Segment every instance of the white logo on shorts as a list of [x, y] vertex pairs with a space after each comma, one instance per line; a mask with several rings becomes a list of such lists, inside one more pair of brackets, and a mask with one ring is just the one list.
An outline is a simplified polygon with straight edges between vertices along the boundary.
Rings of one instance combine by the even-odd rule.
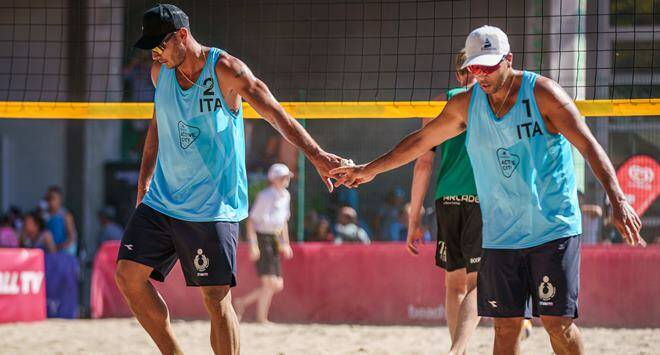
[[197, 254], [194, 259], [194, 265], [197, 270], [198, 271], [197, 276], [208, 276], [208, 273], [204, 273], [204, 271], [208, 268], [209, 264], [209, 258], [208, 258], [203, 254], [203, 250], [198, 248], [197, 253]]
[[440, 260], [446, 263], [447, 261], [447, 251], [446, 244], [442, 241], [438, 241], [439, 250]]
[[131, 244], [124, 244], [124, 245], [128, 250], [133, 251], [133, 245]]
[[493, 301], [488, 301], [488, 302], [493, 308], [497, 308], [498, 306], [496, 301], [492, 300]]
[[550, 280], [548, 276], [543, 276], [543, 282], [539, 285], [538, 292], [541, 302], [538, 304], [543, 305], [551, 306], [554, 304], [551, 302], [547, 302], [555, 296], [556, 292], [556, 288], [549, 282]]

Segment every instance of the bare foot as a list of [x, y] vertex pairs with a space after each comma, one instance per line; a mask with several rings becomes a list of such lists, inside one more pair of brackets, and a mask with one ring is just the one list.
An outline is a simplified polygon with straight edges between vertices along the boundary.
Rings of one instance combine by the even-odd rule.
[[267, 320], [256, 320], [255, 323], [263, 325], [273, 325], [274, 323], [266, 319]]
[[245, 311], [245, 306], [242, 299], [238, 298], [235, 298], [233, 304], [234, 302], [234, 308], [238, 321], [240, 322]]

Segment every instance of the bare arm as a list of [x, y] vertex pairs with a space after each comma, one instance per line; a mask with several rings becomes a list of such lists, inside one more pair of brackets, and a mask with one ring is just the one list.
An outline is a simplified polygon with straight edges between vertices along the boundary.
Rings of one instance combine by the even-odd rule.
[[65, 249], [72, 245], [76, 241], [77, 237], [77, 230], [76, 230], [73, 216], [70, 212], [65, 215], [65, 225], [67, 233], [67, 237], [66, 240], [56, 247], [60, 250]]
[[286, 259], [290, 259], [293, 255], [293, 253], [290, 244], [290, 239], [288, 226], [288, 222], [284, 224], [283, 229], [281, 235], [281, 243], [280, 250]]
[[158, 151], [158, 139], [156, 114], [154, 110], [154, 115], [150, 123], [144, 145], [138, 180], [138, 191], [137, 195], [136, 206], [140, 204], [150, 185], [156, 163]]
[[[410, 253], [414, 255], [418, 254], [416, 243], [420, 242], [417, 231], [420, 225], [420, 214], [414, 212], [421, 210], [426, 194], [430, 184], [430, 180], [432, 173], [434, 155], [434, 151], [428, 151], [417, 159], [414, 166], [411, 190], [411, 194], [410, 211], [408, 219], [407, 248]], [[425, 125], [431, 120], [425, 119], [422, 124]]]
[[594, 174], [605, 190], [613, 206], [615, 225], [630, 245], [645, 244], [639, 233], [641, 226], [641, 221], [626, 199], [617, 179], [615, 170], [607, 154], [595, 138], [586, 124], [581, 118], [578, 110], [574, 103], [562, 88], [555, 82], [549, 79], [540, 77], [535, 88], [535, 96], [541, 113], [550, 124], [548, 128], [562, 134], [574, 145], [589, 164]]
[[[136, 207], [140, 204], [144, 196], [149, 188], [155, 167], [158, 151], [158, 140], [157, 121], [155, 108], [150, 123], [145, 140], [138, 179], [138, 189], [136, 203]], [[153, 62], [151, 69], [151, 78], [155, 88], [160, 70], [160, 64]]]
[[246, 65], [236, 58], [224, 53], [216, 65], [216, 74], [243, 98], [286, 139], [301, 150], [304, 154], [314, 165], [330, 191], [332, 191], [332, 185], [329, 181], [329, 170], [340, 165], [341, 158], [323, 151], [317, 143], [300, 124], [300, 123], [290, 116], [273, 96], [264, 82], [255, 77]]
[[257, 234], [252, 220], [249, 216], [246, 223], [247, 236], [250, 248], [250, 260], [255, 261], [260, 258], [260, 250], [258, 245]]
[[[45, 232], [44, 241], [45, 246], [48, 253], [52, 253], [56, 252], [58, 248], [57, 247], [54, 242], [53, 235], [49, 232]], [[61, 244], [65, 244], [67, 243], [63, 243]]]
[[397, 168], [410, 162], [445, 141], [456, 136], [464, 131], [466, 127], [470, 92], [455, 95], [447, 104], [438, 117], [421, 129], [410, 134], [397, 144], [395, 148], [370, 163], [353, 167], [345, 167], [335, 168], [331, 172], [337, 180], [335, 185], [344, 184], [351, 187], [371, 181], [378, 174]]

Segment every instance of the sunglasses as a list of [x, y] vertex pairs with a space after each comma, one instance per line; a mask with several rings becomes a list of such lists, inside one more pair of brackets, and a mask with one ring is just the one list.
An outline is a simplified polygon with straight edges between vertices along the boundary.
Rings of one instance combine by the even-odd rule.
[[152, 49], [152, 52], [154, 52], [160, 55], [163, 53], [166, 47], [167, 42], [173, 37], [176, 32], [172, 32], [167, 35], [166, 36], [161, 43]]
[[501, 61], [495, 65], [491, 66], [479, 65], [468, 65], [467, 69], [471, 74], [476, 75], [489, 75], [498, 70], [501, 64], [504, 59], [504, 56]]

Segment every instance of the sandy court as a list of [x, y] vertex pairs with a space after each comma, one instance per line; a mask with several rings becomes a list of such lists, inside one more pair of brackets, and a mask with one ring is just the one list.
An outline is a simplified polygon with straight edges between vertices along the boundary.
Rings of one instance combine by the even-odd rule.
[[[449, 346], [447, 329], [442, 327], [388, 326], [327, 325], [311, 324], [307, 325], [285, 324], [265, 326], [247, 323], [241, 326], [243, 354], [442, 354]], [[50, 320], [43, 322], [6, 325], [0, 325], [0, 354], [157, 354], [156, 348], [137, 322], [131, 319], [108, 319], [104, 320]], [[583, 328], [588, 354], [658, 354], [660, 350], [660, 329], [623, 329]], [[208, 321], [174, 321], [174, 328], [187, 354], [210, 354], [211, 350], [208, 341]], [[547, 336], [538, 327], [523, 344], [523, 354], [552, 354]], [[471, 344], [470, 354], [489, 354], [493, 336], [491, 327], [479, 327]]]

